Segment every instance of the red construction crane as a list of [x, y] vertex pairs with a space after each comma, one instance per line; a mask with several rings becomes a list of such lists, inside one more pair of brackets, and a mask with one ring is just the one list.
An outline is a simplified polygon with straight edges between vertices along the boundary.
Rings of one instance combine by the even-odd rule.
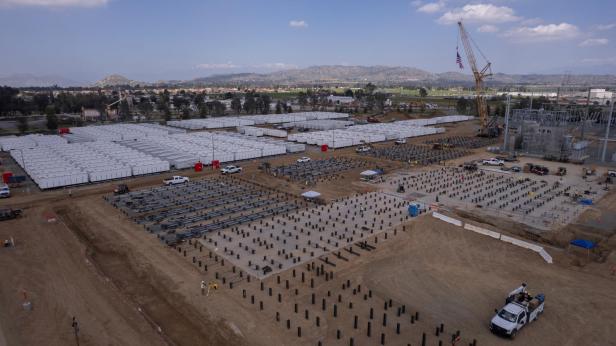
[[[463, 45], [468, 62], [472, 70], [475, 81], [477, 108], [481, 126], [479, 134], [480, 136], [489, 137], [498, 136], [498, 129], [488, 125], [488, 115], [487, 106], [484, 94], [483, 87], [484, 80], [488, 77], [492, 75], [491, 63], [483, 54], [469, 35], [461, 21], [458, 22], [459, 30], [459, 35]], [[474, 44], [481, 55], [486, 62], [486, 65], [480, 71], [478, 68], [474, 52], [471, 43]]]

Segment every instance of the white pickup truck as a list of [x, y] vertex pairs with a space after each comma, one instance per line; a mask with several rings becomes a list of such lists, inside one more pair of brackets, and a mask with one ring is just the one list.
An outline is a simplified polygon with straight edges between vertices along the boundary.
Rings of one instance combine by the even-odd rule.
[[224, 175], [231, 174], [239, 173], [242, 172], [242, 168], [238, 166], [230, 165], [221, 169], [221, 173]]
[[517, 332], [530, 323], [537, 320], [538, 316], [544, 311], [545, 299], [544, 294], [539, 294], [534, 297], [528, 294], [526, 288], [526, 284], [523, 284], [510, 293], [506, 300], [506, 305], [500, 310], [495, 310], [496, 314], [492, 319], [490, 323], [490, 330], [494, 333], [515, 338]]
[[180, 184], [189, 182], [189, 178], [188, 177], [180, 176], [174, 176], [163, 180], [163, 184], [167, 186], [172, 185]]
[[496, 158], [489, 158], [491, 159], [486, 159], [482, 161], [483, 166], [484, 165], [495, 166], [502, 166], [504, 165], [504, 161]]

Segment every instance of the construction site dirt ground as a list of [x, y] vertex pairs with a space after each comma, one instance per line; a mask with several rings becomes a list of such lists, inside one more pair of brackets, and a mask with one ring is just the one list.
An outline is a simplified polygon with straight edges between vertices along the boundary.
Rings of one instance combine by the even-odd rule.
[[[180, 254], [162, 243], [103, 200], [117, 182], [110, 182], [71, 189], [70, 197], [67, 189], [44, 192], [17, 193], [15, 197], [0, 201], [0, 205], [25, 208], [23, 217], [0, 223], [0, 239], [15, 238], [16, 247], [0, 249], [0, 345], [68, 345], [77, 343], [70, 322], [75, 315], [80, 323], [80, 345], [289, 345], [298, 344], [349, 345], [349, 338], [336, 339], [336, 330], [342, 326], [348, 332], [352, 317], [343, 310], [337, 320], [328, 314], [320, 328], [306, 328], [301, 338], [275, 320], [271, 307], [272, 298], [258, 296], [268, 304], [263, 312], [242, 298], [241, 287], [256, 291], [256, 282], [234, 288], [222, 287], [206, 297], [200, 291], [200, 281], [212, 278]], [[387, 345], [419, 345], [421, 333], [426, 332], [429, 346], [438, 344], [433, 328], [443, 322], [446, 336], [460, 329], [464, 342], [476, 339], [478, 345], [616, 345], [616, 331], [613, 327], [613, 317], [616, 313], [616, 270], [614, 223], [599, 232], [592, 232], [598, 222], [603, 225], [616, 210], [614, 193], [610, 192], [596, 205], [581, 216], [577, 223], [562, 230], [570, 234], [593, 234], [603, 241], [604, 255], [600, 261], [589, 259], [585, 253], [568, 249], [558, 242], [546, 243], [546, 249], [554, 258], [554, 264], [547, 264], [536, 253], [462, 229], [425, 215], [408, 222], [403, 230], [385, 240], [381, 238], [374, 251], [366, 252], [336, 267], [334, 282], [315, 286], [314, 292], [321, 297], [336, 284], [348, 279], [374, 293], [375, 299], [395, 301], [421, 314], [420, 321], [412, 326], [404, 319], [405, 340], [387, 328]], [[492, 335], [487, 327], [495, 308], [502, 307], [506, 294], [525, 281], [532, 292], [546, 294], [546, 309], [538, 321], [523, 329], [514, 342]], [[318, 190], [328, 200], [377, 189], [374, 184], [361, 182], [357, 170], [343, 174], [343, 178], [322, 182], [309, 187], [267, 174], [257, 169], [261, 161], [242, 162], [242, 178], [290, 193], [300, 193], [308, 189]], [[324, 153], [310, 147], [307, 152], [268, 159], [272, 166], [294, 162], [297, 157], [310, 156], [313, 160], [333, 156], [355, 157], [368, 160], [388, 171], [430, 169], [359, 156], [350, 148]], [[158, 186], [164, 174], [126, 180], [132, 189]], [[378, 344], [381, 328], [376, 321], [372, 337], [357, 337], [355, 345]], [[518, 224], [483, 221], [505, 233]], [[180, 173], [198, 179], [219, 173], [208, 171], [199, 173], [184, 171]], [[465, 125], [454, 134], [472, 134], [473, 126]], [[292, 311], [292, 302], [282, 301], [280, 311]], [[484, 158], [489, 156], [482, 148], [471, 157]], [[24, 299], [33, 303], [30, 312], [22, 307]], [[447, 164], [456, 165], [470, 158], [464, 157]], [[447, 345], [449, 337], [440, 337]], [[55, 215], [57, 222], [47, 222]], [[423, 142], [428, 137], [413, 140]]]

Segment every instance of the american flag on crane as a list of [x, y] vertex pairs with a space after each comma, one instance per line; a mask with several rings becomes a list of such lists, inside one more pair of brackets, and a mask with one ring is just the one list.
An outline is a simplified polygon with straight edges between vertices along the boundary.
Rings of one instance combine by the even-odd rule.
[[462, 64], [462, 59], [459, 53], [458, 48], [457, 46], [456, 49], [456, 62], [459, 66], [460, 69], [464, 69], [463, 62]]

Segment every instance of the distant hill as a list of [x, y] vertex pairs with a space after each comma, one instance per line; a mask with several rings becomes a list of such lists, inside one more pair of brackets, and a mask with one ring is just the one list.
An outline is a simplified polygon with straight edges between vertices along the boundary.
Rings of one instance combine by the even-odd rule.
[[[413, 67], [389, 66], [313, 66], [301, 69], [293, 69], [261, 74], [253, 73], [219, 74], [173, 84], [190, 86], [207, 85], [251, 85], [260, 86], [285, 85], [344, 84], [361, 84], [370, 82], [381, 85], [427, 84], [434, 85], [473, 84], [474, 80], [470, 73], [451, 72], [439, 73], [433, 73]], [[488, 80], [487, 84], [498, 85], [525, 84], [560, 85], [563, 79], [563, 74], [510, 74], [496, 73]], [[616, 75], [610, 75], [580, 74], [582, 75], [570, 75], [569, 84], [584, 85], [616, 85]]]
[[131, 80], [121, 75], [115, 74], [106, 77], [100, 80], [93, 84], [98, 87], [105, 87], [126, 86], [147, 85], [148, 83]]
[[79, 86], [83, 83], [57, 76], [50, 75], [42, 76], [38, 76], [27, 73], [22, 73], [18, 74], [14, 74], [4, 77], [0, 77], [0, 86], [9, 86], [18, 88], [29, 87], [48, 87], [57, 86], [62, 87]]

